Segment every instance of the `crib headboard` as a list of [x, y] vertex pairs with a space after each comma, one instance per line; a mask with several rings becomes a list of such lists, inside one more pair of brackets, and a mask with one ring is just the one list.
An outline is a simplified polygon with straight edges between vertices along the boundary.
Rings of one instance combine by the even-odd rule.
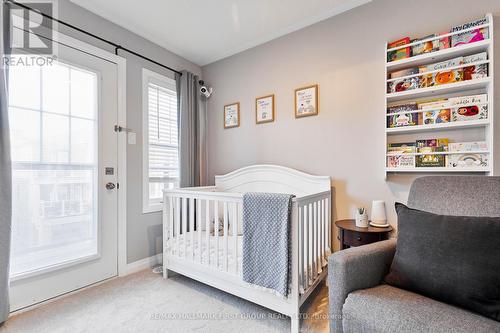
[[331, 182], [329, 176], [317, 176], [308, 174], [286, 167], [274, 165], [254, 165], [239, 169], [225, 175], [215, 176], [215, 184], [218, 190], [230, 192], [256, 192], [289, 193], [294, 194], [297, 196], [302, 196], [331, 190]]

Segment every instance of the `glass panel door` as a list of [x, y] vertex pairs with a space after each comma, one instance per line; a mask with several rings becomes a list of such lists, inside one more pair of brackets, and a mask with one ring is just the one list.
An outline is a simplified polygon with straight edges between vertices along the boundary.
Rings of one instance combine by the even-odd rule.
[[9, 75], [9, 111], [12, 149], [13, 197], [12, 245], [11, 252], [11, 278], [15, 279], [23, 276], [36, 274], [66, 265], [98, 257], [99, 253], [98, 226], [98, 173], [98, 119], [97, 115], [98, 101], [98, 74], [63, 62], [55, 62], [50, 66], [12, 66]]

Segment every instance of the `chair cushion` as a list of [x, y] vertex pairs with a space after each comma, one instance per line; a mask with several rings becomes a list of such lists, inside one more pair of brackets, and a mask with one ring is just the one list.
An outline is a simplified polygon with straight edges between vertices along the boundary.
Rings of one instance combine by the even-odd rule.
[[500, 217], [471, 217], [438, 215], [409, 208], [402, 204], [396, 203], [396, 209], [398, 216], [398, 239], [395, 256], [389, 274], [385, 277], [385, 282], [396, 287], [405, 289], [444, 302], [456, 305], [478, 313], [500, 322]]
[[500, 323], [477, 314], [401, 289], [387, 285], [381, 285], [376, 287], [357, 291], [350, 293], [343, 306], [343, 322], [344, 333], [355, 332], [368, 332], [373, 333], [382, 332], [415, 333], [413, 332], [456, 333], [483, 333], [500, 332]]

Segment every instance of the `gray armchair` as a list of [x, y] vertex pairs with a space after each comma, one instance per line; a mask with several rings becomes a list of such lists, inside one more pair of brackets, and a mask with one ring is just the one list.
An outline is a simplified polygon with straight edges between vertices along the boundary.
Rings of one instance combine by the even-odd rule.
[[[483, 332], [500, 332], [500, 323], [475, 313], [404, 290], [384, 284], [383, 279], [388, 272], [394, 256], [397, 243], [395, 239], [389, 240], [337, 252], [330, 256], [329, 263], [330, 333], [353, 332], [452, 332], [456, 333]], [[500, 216], [500, 177], [468, 176], [435, 176], [416, 179], [411, 187], [408, 200], [408, 207], [445, 215], [478, 216]]]

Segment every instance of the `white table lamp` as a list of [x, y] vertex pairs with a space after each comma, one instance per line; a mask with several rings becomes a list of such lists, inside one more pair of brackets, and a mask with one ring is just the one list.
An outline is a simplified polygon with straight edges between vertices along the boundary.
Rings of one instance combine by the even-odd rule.
[[370, 225], [374, 226], [375, 227], [388, 227], [389, 225], [387, 222], [387, 218], [386, 214], [385, 203], [383, 200], [374, 200], [372, 203], [371, 216], [371, 220]]

